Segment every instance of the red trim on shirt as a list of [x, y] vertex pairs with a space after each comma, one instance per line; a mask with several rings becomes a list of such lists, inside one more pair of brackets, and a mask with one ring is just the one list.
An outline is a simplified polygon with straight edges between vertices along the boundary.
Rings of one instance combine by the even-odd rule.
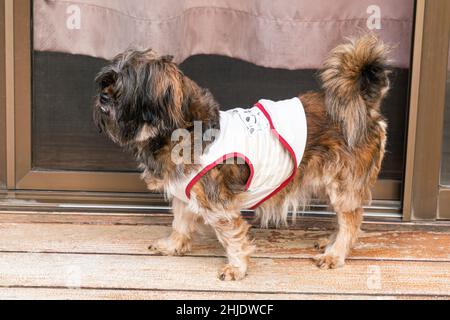
[[292, 158], [294, 162], [294, 168], [292, 173], [287, 180], [282, 183], [279, 187], [266, 197], [257, 204], [249, 209], [253, 210], [257, 208], [262, 204], [274, 196], [287, 186], [294, 178], [296, 174], [298, 167], [297, 159], [296, 155], [294, 151], [287, 141], [282, 137], [276, 129], [273, 123], [271, 116], [265, 108], [261, 103], [257, 103], [255, 106], [264, 114], [268, 121], [270, 125], [272, 133], [275, 135], [283, 146], [288, 151]]
[[207, 166], [194, 177], [189, 183], [186, 188], [185, 192], [188, 199], [191, 199], [191, 191], [194, 185], [205, 175], [212, 169], [218, 165], [222, 164], [231, 158], [240, 158], [246, 162], [249, 167], [250, 171], [250, 175], [245, 187], [246, 192], [249, 188], [254, 176], [254, 167], [250, 160], [244, 155], [240, 153], [231, 153], [226, 155], [225, 155], [214, 162]]

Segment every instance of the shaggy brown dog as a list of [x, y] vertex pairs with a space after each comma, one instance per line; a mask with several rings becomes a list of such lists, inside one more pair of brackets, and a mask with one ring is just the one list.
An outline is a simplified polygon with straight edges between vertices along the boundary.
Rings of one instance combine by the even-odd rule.
[[[337, 213], [338, 229], [325, 246], [325, 252], [314, 259], [319, 268], [336, 268], [344, 265], [345, 259], [356, 240], [363, 216], [363, 202], [371, 200], [371, 188], [377, 180], [385, 150], [387, 124], [380, 112], [380, 104], [389, 88], [386, 47], [372, 34], [334, 48], [325, 62], [321, 75], [323, 86], [322, 92], [312, 92], [298, 96], [304, 105], [308, 126], [308, 136], [306, 150], [295, 178], [279, 193], [256, 210], [264, 227], [273, 221], [277, 226], [286, 222], [289, 210], [295, 212], [311, 198], [325, 198]], [[215, 129], [220, 130], [219, 106], [209, 91], [201, 88], [182, 73], [170, 57], [159, 57], [153, 50], [145, 51], [127, 51], [117, 56], [97, 77], [98, 93], [94, 109], [94, 118], [97, 124], [111, 139], [131, 152], [136, 158], [143, 172], [142, 176], [151, 191], [166, 191], [182, 177], [197, 169], [197, 165], [174, 163], [171, 159], [171, 152], [178, 142], [170, 139], [175, 129], [186, 129], [190, 134], [190, 143], [195, 143], [194, 122], [202, 122], [202, 130]], [[228, 257], [228, 264], [223, 267], [219, 274], [221, 280], [238, 280], [245, 277], [249, 259], [254, 247], [248, 236], [249, 224], [241, 217], [242, 201], [245, 196], [245, 186], [250, 174], [248, 164], [228, 163], [214, 167], [194, 185], [192, 191], [196, 196], [196, 211], [179, 199], [173, 198], [174, 223], [171, 235], [152, 244], [151, 249], [166, 255], [179, 255], [191, 250], [191, 238], [202, 222], [211, 226], [225, 249]], [[200, 141], [204, 147], [213, 142]]]

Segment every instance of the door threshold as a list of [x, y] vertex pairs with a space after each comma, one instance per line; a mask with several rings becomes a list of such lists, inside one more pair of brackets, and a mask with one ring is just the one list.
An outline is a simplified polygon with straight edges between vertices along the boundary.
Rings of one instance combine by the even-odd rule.
[[[67, 202], [62, 203], [39, 200], [28, 200], [13, 198], [0, 198], [0, 211], [27, 211], [50, 212], [72, 212], [113, 213], [128, 213], [157, 214], [171, 214], [171, 208], [169, 204], [161, 199], [159, 204], [157, 203], [130, 204], [134, 199], [128, 199], [129, 203], [106, 203], [99, 202], [95, 203]], [[372, 205], [363, 207], [365, 211], [364, 216], [371, 219], [385, 219], [402, 220], [401, 206], [401, 202], [397, 201], [373, 201]], [[333, 217], [335, 215], [326, 204], [314, 203], [308, 208], [297, 213], [298, 216], [309, 217]], [[250, 216], [254, 215], [253, 211], [243, 211], [243, 215]], [[90, 202], [94, 199], [90, 199]]]

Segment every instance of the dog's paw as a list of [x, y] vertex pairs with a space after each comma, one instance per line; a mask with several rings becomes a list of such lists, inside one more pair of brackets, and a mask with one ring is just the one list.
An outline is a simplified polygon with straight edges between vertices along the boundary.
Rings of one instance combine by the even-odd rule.
[[225, 281], [238, 281], [244, 279], [246, 276], [246, 272], [242, 271], [238, 268], [234, 266], [229, 265], [225, 265], [220, 271], [218, 276], [220, 280]]
[[189, 241], [175, 240], [170, 237], [167, 238], [163, 238], [156, 241], [150, 245], [148, 249], [156, 253], [168, 256], [181, 256], [185, 254], [191, 250], [191, 246]]
[[321, 269], [335, 269], [343, 267], [345, 264], [345, 258], [331, 254], [327, 253], [319, 255], [318, 255], [313, 258], [316, 265]]

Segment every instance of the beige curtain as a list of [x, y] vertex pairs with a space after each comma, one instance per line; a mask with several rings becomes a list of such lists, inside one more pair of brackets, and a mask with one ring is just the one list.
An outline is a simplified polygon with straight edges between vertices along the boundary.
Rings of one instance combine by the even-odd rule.
[[409, 67], [413, 22], [413, 0], [224, 0], [79, 0], [75, 1], [55, 0], [34, 0], [34, 49], [40, 51], [54, 51], [86, 55], [108, 59], [127, 48], [152, 48], [163, 54], [172, 54], [178, 63], [195, 54], [219, 54], [248, 61], [261, 66], [276, 68], [293, 69], [318, 68], [328, 51], [346, 37], [370, 31], [376, 32], [387, 42], [394, 46], [392, 61], [396, 67]]

